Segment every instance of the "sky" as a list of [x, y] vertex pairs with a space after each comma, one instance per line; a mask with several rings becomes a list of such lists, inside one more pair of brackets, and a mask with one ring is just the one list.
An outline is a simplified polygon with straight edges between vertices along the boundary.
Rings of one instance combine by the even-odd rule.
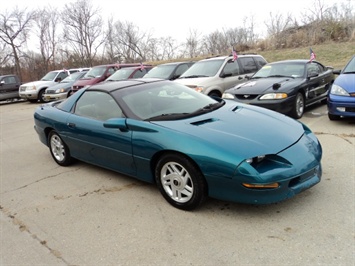
[[[300, 16], [313, 6], [316, 1], [321, 1], [327, 6], [331, 6], [349, 1], [355, 6], [355, 0], [301, 0], [293, 1], [271, 0], [181, 0], [91, 0], [92, 5], [100, 9], [103, 18], [112, 16], [114, 21], [119, 20], [122, 22], [131, 22], [140, 28], [139, 30], [151, 33], [152, 36], [157, 38], [170, 36], [179, 42], [184, 42], [191, 32], [195, 31], [202, 36], [218, 30], [243, 27], [243, 19], [254, 16], [255, 32], [261, 36], [266, 33], [265, 22], [270, 21], [270, 13], [275, 14], [291, 14], [291, 16], [296, 18]], [[65, 4], [76, 2], [72, 0], [56, 0], [52, 1], [44, 0], [36, 0], [32, 1], [24, 0], [4, 0], [1, 4], [1, 10], [10, 10], [17, 6], [21, 8], [26, 7], [29, 9], [45, 6], [49, 6], [60, 9], [64, 8]]]

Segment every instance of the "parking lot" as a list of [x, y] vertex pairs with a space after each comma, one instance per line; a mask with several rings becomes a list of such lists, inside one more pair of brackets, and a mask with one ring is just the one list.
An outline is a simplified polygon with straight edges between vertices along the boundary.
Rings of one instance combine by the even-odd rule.
[[318, 105], [308, 109], [301, 120], [315, 132], [323, 147], [323, 180], [314, 187], [287, 201], [265, 206], [257, 206], [231, 203], [210, 199], [198, 209], [192, 212], [186, 212], [174, 208], [167, 203], [154, 185], [144, 183], [120, 174], [80, 162], [68, 167], [60, 167], [53, 160], [48, 149], [39, 140], [33, 128], [33, 110], [38, 104], [21, 102], [0, 104], [0, 218], [1, 226], [0, 265], [217, 265], [354, 265], [355, 261], [355, 192], [355, 120], [330, 121], [327, 116], [326, 105]]

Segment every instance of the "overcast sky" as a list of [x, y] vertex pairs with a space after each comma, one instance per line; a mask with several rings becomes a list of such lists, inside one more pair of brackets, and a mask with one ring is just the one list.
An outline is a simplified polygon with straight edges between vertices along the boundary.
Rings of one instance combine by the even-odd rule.
[[[247, 17], [254, 16], [255, 32], [261, 34], [266, 32], [265, 21], [270, 21], [270, 13], [275, 14], [281, 13], [286, 16], [289, 12], [295, 18], [299, 17], [314, 5], [315, 1], [320, 1], [324, 3], [328, 6], [332, 6], [336, 3], [340, 5], [348, 0], [299, 0], [293, 1], [283, 0], [134, 0], [91, 0], [93, 6], [101, 9], [101, 13], [104, 19], [112, 15], [115, 20], [126, 21], [134, 23], [142, 31], [147, 31], [152, 33], [153, 37], [166, 37], [170, 36], [180, 42], [185, 41], [191, 31], [197, 30], [202, 35], [210, 34], [214, 31], [239, 27], [243, 27], [243, 19]], [[56, 0], [52, 1], [44, 0], [3, 0], [0, 6], [1, 9], [0, 14], [5, 9], [10, 10], [17, 5], [19, 7], [26, 7], [29, 9], [45, 6], [57, 7], [61, 9], [68, 3], [76, 1], [70, 0]]]

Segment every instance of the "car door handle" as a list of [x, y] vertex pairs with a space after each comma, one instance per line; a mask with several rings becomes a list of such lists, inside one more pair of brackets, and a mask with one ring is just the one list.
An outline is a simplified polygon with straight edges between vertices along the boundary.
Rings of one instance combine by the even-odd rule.
[[75, 128], [76, 126], [76, 124], [74, 123], [67, 123], [67, 126], [70, 128]]

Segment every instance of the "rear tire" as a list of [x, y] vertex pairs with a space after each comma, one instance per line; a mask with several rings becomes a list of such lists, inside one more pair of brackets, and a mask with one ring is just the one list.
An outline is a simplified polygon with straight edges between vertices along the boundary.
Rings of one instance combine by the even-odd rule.
[[155, 176], [157, 185], [164, 198], [174, 207], [184, 210], [192, 210], [198, 207], [207, 197], [207, 185], [204, 177], [199, 169], [193, 164], [191, 160], [182, 155], [174, 153], [169, 153], [162, 156], [159, 160], [155, 168]]

